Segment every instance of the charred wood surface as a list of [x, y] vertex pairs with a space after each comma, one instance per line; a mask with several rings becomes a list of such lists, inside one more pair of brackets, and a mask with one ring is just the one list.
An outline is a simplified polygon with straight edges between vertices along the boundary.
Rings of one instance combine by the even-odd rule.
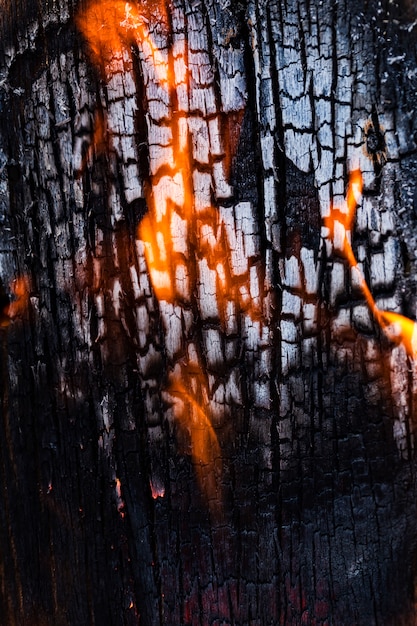
[[[374, 310], [394, 312], [416, 320], [417, 175], [416, 12], [411, 3], [297, 0], [88, 2], [18, 0], [2, 5], [0, 48], [0, 574], [0, 624], [6, 626], [159, 625], [412, 626], [417, 622], [414, 593], [416, 569], [416, 362], [399, 332], [394, 342]], [[327, 224], [334, 211], [345, 215], [351, 171], [360, 170], [364, 185], [348, 235], [355, 264], [349, 263], [345, 242]]]

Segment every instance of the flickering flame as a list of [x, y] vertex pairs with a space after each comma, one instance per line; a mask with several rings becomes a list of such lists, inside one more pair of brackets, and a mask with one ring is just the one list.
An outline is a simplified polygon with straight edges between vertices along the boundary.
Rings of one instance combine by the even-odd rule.
[[[205, 299], [205, 317], [218, 317], [224, 325], [242, 311], [261, 330], [262, 304], [258, 286], [258, 268], [246, 266], [241, 262], [246, 252], [244, 237], [250, 238], [241, 225], [235, 233], [229, 219], [227, 226], [212, 202], [212, 195], [216, 192], [219, 198], [230, 197], [231, 191], [227, 179], [238, 132], [234, 132], [229, 146], [221, 146], [221, 117], [203, 121], [210, 126], [208, 144], [214, 141], [216, 156], [212, 163], [207, 156], [207, 170], [201, 175], [211, 179], [209, 192], [200, 189], [194, 178], [195, 168], [193, 143], [198, 142], [190, 125], [186, 109], [173, 107], [171, 121], [164, 119], [163, 127], [169, 129], [170, 142], [165, 153], [164, 162], [156, 163], [150, 159], [150, 185], [144, 185], [148, 211], [138, 227], [138, 237], [142, 242], [153, 291], [160, 304], [176, 305], [185, 301], [189, 306], [198, 293], [199, 303]], [[166, 102], [170, 102], [179, 85], [189, 85], [187, 52], [180, 47], [170, 52], [166, 46], [162, 55], [149, 32], [150, 22], [144, 14], [147, 4], [108, 0], [94, 0], [77, 16], [77, 24], [87, 41], [94, 60], [103, 70], [108, 80], [122, 68], [120, 63], [133, 44], [138, 47], [146, 81], [156, 82], [160, 93], [165, 92]], [[206, 376], [198, 359], [191, 365], [185, 361], [171, 369], [169, 383], [163, 391], [174, 405], [174, 414], [179, 424], [189, 432], [192, 459], [201, 488], [210, 502], [216, 500], [215, 464], [219, 468], [221, 457], [219, 443], [211, 421], [210, 400]], [[92, 147], [104, 137], [104, 128], [98, 123]], [[163, 488], [151, 484], [153, 498], [164, 495]], [[242, 120], [242, 112], [236, 112], [235, 120]], [[231, 278], [231, 264], [237, 270]]]
[[[357, 267], [357, 262], [353, 252], [350, 240], [350, 234], [356, 211], [356, 207], [360, 200], [363, 186], [362, 176], [360, 170], [353, 170], [350, 175], [345, 204], [341, 209], [332, 208], [330, 216], [325, 218], [324, 223], [329, 230], [335, 246], [342, 252], [348, 261], [351, 267]], [[364, 278], [362, 288], [366, 286]]]
[[417, 354], [417, 324], [410, 319], [398, 313], [381, 310], [378, 308], [364, 277], [359, 267], [351, 245], [350, 236], [357, 206], [360, 202], [363, 186], [362, 176], [360, 170], [353, 170], [350, 175], [346, 196], [346, 203], [342, 210], [333, 208], [329, 217], [325, 218], [325, 225], [328, 229], [334, 244], [343, 253], [351, 268], [357, 272], [358, 283], [375, 320], [389, 340], [403, 345], [408, 355], [414, 359]]
[[159, 50], [154, 45], [143, 16], [139, 10], [140, 5], [135, 4], [121, 0], [93, 0], [85, 9], [79, 12], [76, 18], [76, 23], [89, 45], [94, 61], [100, 66], [104, 66], [107, 76], [111, 76], [115, 69], [118, 57], [133, 44], [141, 42], [147, 53], [152, 54], [155, 73], [161, 80], [167, 77], [164, 73], [166, 68]]
[[[217, 436], [207, 412], [200, 405], [208, 405], [207, 399], [202, 403], [197, 400], [191, 391], [187, 389], [183, 381], [172, 375], [167, 391], [170, 396], [174, 401], [174, 411], [176, 419], [188, 432], [190, 440], [190, 447], [193, 463], [199, 483], [201, 492], [204, 493], [208, 502], [217, 502], [222, 498], [218, 497], [215, 477], [213, 473], [216, 461], [221, 473], [221, 454]], [[189, 386], [198, 379], [198, 389], [204, 393], [206, 386], [201, 372], [193, 374], [193, 380], [187, 380]]]
[[161, 485], [159, 485], [155, 484], [155, 482], [151, 480], [150, 483], [151, 495], [154, 500], [158, 498], [163, 498], [165, 495], [165, 488]]
[[28, 306], [29, 296], [29, 281], [25, 275], [14, 280], [11, 284], [12, 300], [2, 311], [2, 319], [0, 323], [0, 327], [7, 327], [11, 321], [23, 315]]
[[172, 302], [175, 296], [174, 285], [175, 276], [173, 274], [175, 265], [172, 260], [172, 242], [169, 225], [165, 220], [158, 224], [149, 213], [143, 219], [139, 227], [138, 232], [139, 238], [144, 242], [145, 248], [145, 255], [154, 292], [159, 301], [163, 300], [168, 302]]
[[[195, 463], [203, 465], [209, 465], [215, 458], [220, 456], [220, 451], [219, 446], [215, 432], [210, 420], [199, 404], [185, 388], [181, 382], [177, 382], [167, 389], [173, 395], [177, 395], [181, 398], [182, 402], [188, 404], [192, 418], [190, 420], [186, 419], [186, 424], [190, 430], [192, 455]], [[178, 413], [177, 416], [180, 420], [184, 418], [186, 412], [183, 407]], [[209, 440], [210, 446], [206, 445]]]
[[394, 312], [382, 311], [378, 311], [378, 320], [382, 327], [384, 332], [389, 339], [395, 343], [402, 343], [408, 355], [414, 359], [417, 357], [417, 324], [410, 319], [400, 314]]
[[122, 488], [120, 479], [117, 476], [115, 479], [115, 492], [116, 503], [117, 509], [121, 517], [124, 518], [125, 515], [124, 510], [125, 507], [122, 495]]

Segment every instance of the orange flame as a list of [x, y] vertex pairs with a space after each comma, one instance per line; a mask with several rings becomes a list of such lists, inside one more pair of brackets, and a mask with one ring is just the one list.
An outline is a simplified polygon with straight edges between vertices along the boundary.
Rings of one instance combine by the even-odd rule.
[[[174, 87], [174, 81], [167, 62], [154, 44], [139, 10], [140, 6], [120, 0], [93, 0], [86, 9], [78, 14], [77, 25], [87, 41], [95, 61], [104, 68], [107, 78], [117, 71], [117, 58], [134, 43], [142, 49], [148, 70], [167, 92]], [[174, 302], [178, 294], [175, 285], [177, 281], [181, 255], [174, 251], [173, 238], [182, 238], [175, 232], [173, 203], [166, 197], [171, 195], [161, 188], [162, 200], [155, 198], [157, 182], [153, 180], [153, 189], [147, 196], [148, 213], [143, 219], [138, 229], [138, 236], [144, 242], [146, 259], [154, 292], [159, 301]], [[171, 382], [166, 390], [176, 401], [176, 418], [187, 425], [190, 435], [192, 456], [201, 487], [209, 500], [212, 495], [202, 477], [204, 467], [211, 466], [215, 459], [220, 457], [219, 445], [210, 419], [181, 381], [171, 377]], [[171, 163], [163, 164], [167, 169], [167, 179], [176, 188], [182, 221], [189, 223], [193, 218], [193, 197], [191, 181], [191, 157], [189, 153], [187, 129], [180, 129], [178, 120], [172, 122], [172, 133], [175, 144], [175, 158]], [[104, 128], [99, 123], [93, 139], [93, 144], [103, 140]], [[203, 372], [194, 372], [193, 377], [198, 387], [202, 389]], [[190, 270], [184, 258], [183, 280], [189, 281]], [[164, 494], [159, 490], [152, 490], [153, 498]], [[188, 377], [189, 373], [185, 367], [184, 377]]]
[[173, 264], [171, 258], [172, 249], [169, 225], [163, 222], [158, 225], [148, 213], [143, 219], [139, 228], [138, 236], [144, 242], [145, 248], [145, 255], [154, 292], [159, 301], [164, 300], [170, 302], [174, 300], [173, 276], [172, 277]]
[[347, 233], [351, 231], [358, 201], [362, 192], [363, 184], [362, 176], [360, 170], [353, 170], [350, 175], [348, 187], [346, 195], [346, 203], [342, 210], [332, 208], [330, 216], [325, 218], [324, 223], [330, 232], [330, 236], [337, 245], [345, 256], [351, 267], [357, 267], [357, 262], [352, 249]]
[[417, 324], [410, 319], [400, 314], [394, 312], [382, 311], [378, 311], [379, 316], [378, 319], [382, 327], [384, 332], [389, 339], [395, 343], [402, 343], [408, 355], [414, 359], [417, 357]]
[[122, 487], [120, 479], [117, 476], [115, 479], [115, 492], [116, 503], [117, 509], [122, 519], [126, 516], [124, 510], [125, 506], [122, 494]]
[[139, 6], [122, 0], [93, 0], [85, 9], [79, 12], [76, 18], [76, 24], [88, 43], [94, 60], [99, 66], [103, 64], [108, 76], [112, 74], [115, 69], [116, 58], [118, 57], [133, 44], [141, 43], [152, 56], [155, 73], [161, 81], [164, 77], [164, 64], [161, 53], [155, 46], [147, 28], [143, 16], [139, 10]]
[[21, 317], [27, 308], [29, 299], [29, 281], [25, 275], [14, 280], [11, 285], [11, 289], [13, 296], [12, 301], [2, 310], [2, 320], [0, 323], [1, 328], [9, 326], [10, 322], [18, 317]]
[[[154, 293], [158, 300], [173, 304], [190, 299], [202, 284], [213, 304], [208, 315], [219, 315], [221, 322], [241, 311], [256, 322], [262, 318], [262, 302], [256, 288], [256, 267], [244, 270], [239, 267], [238, 276], [230, 277], [230, 260], [233, 253], [237, 258], [246, 245], [242, 241], [243, 233], [228, 238], [218, 210], [212, 206], [212, 190], [218, 187], [220, 196], [228, 193], [227, 175], [230, 166], [232, 145], [216, 149], [218, 154], [224, 154], [223, 161], [217, 160], [214, 164], [208, 192], [199, 189], [193, 177], [193, 138], [185, 111], [175, 110], [170, 121], [164, 119], [164, 124], [170, 125], [171, 143], [164, 163], [151, 163], [151, 185], [145, 187], [148, 212], [138, 227], [138, 238], [143, 242], [146, 261]], [[150, 79], [158, 82], [169, 102], [176, 88], [175, 66], [181, 66], [180, 84], [188, 84], [187, 62], [170, 64], [155, 44], [148, 30], [144, 5], [118, 0], [92, 0], [86, 9], [78, 13], [77, 24], [87, 41], [94, 59], [103, 69], [108, 79], [121, 68], [120, 60], [132, 44], [138, 46], [144, 67]], [[210, 502], [215, 500], [216, 483], [214, 469], [221, 459], [219, 443], [209, 415], [209, 394], [202, 367], [193, 362], [193, 366], [181, 364], [181, 377], [172, 375], [165, 392], [174, 399], [175, 417], [189, 432], [192, 458], [201, 488]], [[155, 498], [164, 493], [152, 486], [152, 494]], [[104, 134], [103, 129], [98, 125], [97, 142]], [[217, 120], [210, 119], [211, 133]], [[203, 273], [211, 283], [207, 287]], [[181, 53], [176, 51], [176, 62]], [[211, 467], [211, 477], [206, 473]]]
[[371, 311], [375, 320], [389, 340], [395, 343], [402, 343], [408, 355], [414, 359], [417, 354], [417, 323], [398, 313], [380, 310], [377, 306], [372, 294], [360, 269], [352, 248], [347, 232], [351, 232], [357, 206], [360, 202], [363, 186], [362, 176], [360, 170], [353, 170], [350, 175], [346, 196], [346, 205], [343, 211], [332, 208], [331, 215], [324, 220], [325, 225], [329, 230], [330, 236], [335, 244], [336, 240], [338, 245], [348, 262], [351, 268], [356, 268], [358, 275], [360, 288]]
[[[218, 464], [219, 473], [221, 470], [221, 454], [217, 436], [210, 419], [206, 412], [201, 407], [202, 402], [197, 401], [192, 392], [188, 391], [183, 381], [173, 374], [167, 389], [170, 397], [174, 399], [174, 415], [181, 425], [187, 429], [190, 440], [191, 455], [201, 492], [205, 494], [206, 500], [211, 504], [221, 501], [217, 494], [217, 484], [214, 472], [216, 460]], [[206, 385], [202, 373], [197, 371], [193, 374], [192, 379], [187, 371], [184, 376], [191, 379], [187, 381], [191, 387], [194, 381], [194, 386], [198, 387], [199, 392], [207, 395]], [[202, 403], [208, 404], [207, 400]]]

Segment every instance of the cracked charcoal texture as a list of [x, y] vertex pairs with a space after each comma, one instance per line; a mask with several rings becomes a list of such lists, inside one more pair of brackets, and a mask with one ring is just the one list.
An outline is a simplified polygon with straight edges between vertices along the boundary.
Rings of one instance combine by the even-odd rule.
[[[150, 50], [138, 29], [119, 50], [111, 46], [98, 64], [77, 28], [77, 16], [89, 3], [21, 0], [2, 6], [0, 49], [0, 492], [0, 623], [8, 626], [104, 624], [119, 626], [270, 625], [413, 626], [417, 620], [414, 592], [416, 571], [416, 368], [401, 346], [390, 343], [377, 327], [343, 255], [322, 226], [332, 207], [343, 206], [350, 170], [360, 168], [365, 183], [351, 235], [354, 253], [378, 306], [416, 319], [417, 224], [416, 17], [412, 2], [286, 0], [130, 2], [141, 14], [160, 56]], [[25, 276], [29, 291], [26, 305], [11, 321], [6, 313], [13, 296], [13, 280]], [[155, 280], [147, 250], [167, 252], [163, 291]], [[193, 446], [210, 423], [214, 433], [204, 458], [197, 458]], [[143, 236], [160, 228], [158, 242]]]

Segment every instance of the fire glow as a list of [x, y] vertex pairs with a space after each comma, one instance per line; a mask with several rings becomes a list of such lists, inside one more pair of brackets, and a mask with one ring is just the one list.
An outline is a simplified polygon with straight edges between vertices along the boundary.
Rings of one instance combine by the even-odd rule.
[[22, 316], [28, 306], [29, 296], [29, 282], [27, 276], [22, 276], [15, 279], [11, 284], [12, 298], [10, 304], [3, 308], [1, 326], [5, 327], [9, 326], [10, 322], [15, 319]]
[[154, 59], [153, 63], [155, 72], [161, 80], [164, 78], [163, 73], [165, 65], [159, 51], [154, 45], [146, 25], [146, 21], [134, 4], [120, 0], [93, 0], [86, 9], [79, 12], [76, 19], [77, 26], [88, 43], [93, 59], [98, 66], [104, 64], [107, 78], [111, 76], [115, 70], [115, 58], [131, 45], [139, 42]]
[[360, 170], [353, 170], [350, 174], [346, 196], [345, 206], [340, 209], [332, 208], [330, 216], [324, 219], [324, 224], [328, 229], [335, 248], [341, 251], [348, 262], [352, 272], [356, 273], [355, 279], [376, 322], [389, 340], [398, 344], [402, 343], [409, 357], [415, 359], [417, 354], [417, 324], [410, 319], [400, 314], [379, 309], [362, 273], [353, 251], [351, 241], [351, 233], [357, 207], [361, 200], [363, 185], [362, 176]]
[[[208, 140], [216, 156], [211, 163], [208, 156], [203, 177], [209, 177], [207, 168], [211, 168], [211, 192], [202, 191], [194, 176], [196, 135], [192, 136], [195, 120], [189, 114], [187, 105], [173, 107], [171, 120], [162, 122], [171, 138], [161, 151], [165, 156], [162, 163], [156, 155], [150, 157], [149, 185], [145, 185], [145, 196], [148, 212], [142, 219], [137, 231], [138, 239], [143, 242], [145, 258], [154, 293], [160, 304], [161, 314], [180, 304], [188, 311], [198, 310], [193, 298], [207, 299], [209, 312], [200, 315], [219, 317], [223, 327], [239, 312], [244, 312], [252, 321], [262, 318], [261, 298], [248, 283], [248, 276], [239, 268], [239, 277], [232, 280], [229, 266], [231, 257], [239, 265], [245, 232], [231, 232], [230, 220], [213, 205], [212, 194], [219, 200], [230, 197], [231, 191], [226, 179], [232, 156], [221, 144], [222, 136], [219, 117], [211, 117], [208, 123]], [[186, 46], [177, 45], [175, 52], [159, 51], [150, 34], [150, 20], [140, 13], [146, 6], [123, 1], [95, 0], [77, 16], [77, 25], [87, 41], [94, 61], [103, 70], [107, 81], [121, 67], [116, 63], [134, 46], [138, 46], [145, 82], [151, 78], [167, 103], [178, 88], [184, 94], [190, 81]], [[216, 493], [215, 466], [221, 470], [220, 446], [212, 421], [210, 406], [209, 375], [201, 363], [204, 359], [194, 358], [195, 348], [188, 345], [188, 357], [172, 366], [162, 396], [172, 408], [173, 415], [180, 429], [188, 431], [190, 452], [201, 490], [209, 502], [222, 499]], [[159, 489], [152, 496], [164, 495]], [[104, 136], [100, 126], [97, 137]]]

